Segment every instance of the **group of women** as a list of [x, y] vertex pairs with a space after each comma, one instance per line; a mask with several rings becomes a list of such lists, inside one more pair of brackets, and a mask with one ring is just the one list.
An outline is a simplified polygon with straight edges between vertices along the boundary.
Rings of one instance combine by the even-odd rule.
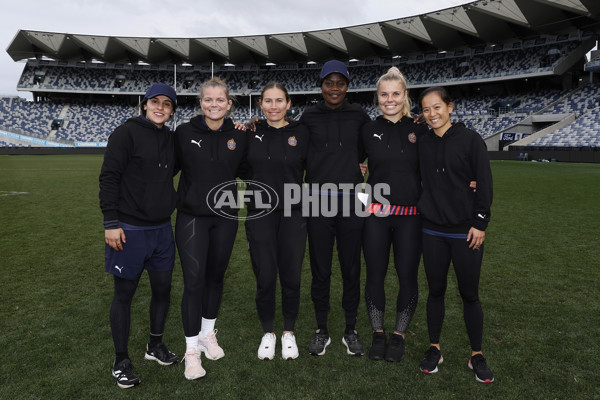
[[[413, 122], [406, 80], [394, 66], [377, 82], [377, 99], [382, 115], [372, 122], [362, 108], [345, 100], [351, 77], [345, 64], [333, 59], [322, 66], [319, 83], [324, 100], [306, 109], [299, 121], [290, 121], [285, 117], [292, 104], [284, 84], [272, 82], [265, 86], [258, 101], [265, 118], [244, 132], [228, 116], [233, 104], [226, 84], [217, 77], [202, 84], [198, 97], [202, 113], [171, 132], [165, 124], [174, 114], [178, 103], [175, 91], [166, 84], [152, 84], [140, 105], [140, 115], [127, 121], [110, 135], [100, 176], [100, 204], [105, 223], [105, 271], [114, 275], [114, 295], [110, 311], [110, 324], [116, 353], [112, 373], [121, 389], [140, 384], [127, 350], [131, 302], [144, 268], [148, 271], [152, 293], [150, 308], [150, 335], [145, 358], [169, 366], [179, 358], [168, 350], [162, 339], [168, 310], [176, 244], [183, 269], [184, 290], [181, 308], [186, 345], [184, 377], [191, 380], [205, 376], [200, 354], [213, 361], [226, 355], [217, 342], [215, 324], [222, 297], [224, 278], [233, 247], [239, 221], [216, 214], [210, 191], [239, 177], [252, 184], [267, 184], [282, 200], [285, 185], [308, 183], [313, 189], [325, 184], [356, 186], [364, 181], [360, 163], [368, 159], [368, 185], [384, 184], [390, 187], [382, 203], [367, 202], [368, 217], [343, 214], [344, 206], [360, 197], [354, 190], [311, 192], [338, 210], [336, 216], [303, 215], [300, 205], [281, 202], [266, 216], [251, 198], [245, 225], [251, 263], [256, 279], [256, 306], [263, 331], [257, 358], [273, 360], [277, 343], [274, 326], [277, 276], [280, 280], [283, 321], [280, 356], [288, 361], [299, 356], [294, 330], [300, 303], [300, 277], [307, 237], [312, 277], [311, 292], [317, 328], [308, 348], [310, 354], [323, 355], [331, 341], [328, 329], [333, 250], [336, 245], [343, 283], [342, 305], [347, 323], [341, 340], [350, 356], [365, 354], [356, 326], [360, 293], [361, 247], [366, 261], [365, 299], [373, 334], [368, 356], [373, 360], [401, 361], [404, 357], [405, 335], [418, 303], [418, 265], [422, 253], [428, 285], [427, 316], [430, 345], [419, 368], [425, 373], [435, 373], [443, 359], [439, 345], [444, 312], [444, 298], [450, 261], [457, 277], [472, 354], [468, 364], [480, 383], [495, 380], [481, 353], [483, 317], [478, 295], [485, 232], [490, 216], [493, 183], [485, 144], [477, 133], [449, 120], [454, 106], [443, 87], [425, 89], [419, 101], [426, 124]], [[385, 304], [384, 282], [392, 246], [399, 284], [395, 326], [387, 339], [384, 322]], [[174, 236], [169, 216], [177, 209]], [[177, 193], [172, 178], [181, 170]]]

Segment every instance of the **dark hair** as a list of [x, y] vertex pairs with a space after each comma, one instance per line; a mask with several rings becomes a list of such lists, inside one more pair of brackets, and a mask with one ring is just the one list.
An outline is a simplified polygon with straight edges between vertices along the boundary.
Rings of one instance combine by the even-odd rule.
[[422, 102], [423, 98], [429, 94], [433, 93], [437, 93], [445, 104], [449, 105], [452, 101], [445, 88], [440, 86], [435, 86], [426, 89], [420, 94], [419, 99], [419, 104], [422, 108]]
[[[144, 107], [150, 99], [146, 98], [143, 98], [141, 102], [135, 107], [135, 111], [137, 115], [141, 115], [145, 116], [145, 112]], [[171, 101], [172, 104], [173, 114], [176, 112], [177, 106], [176, 104]]]
[[267, 90], [272, 89], [278, 89], [284, 92], [285, 96], [286, 102], [290, 102], [290, 98], [287, 89], [284, 84], [275, 81], [271, 81], [266, 84], [262, 90], [259, 98], [259, 102], [262, 102], [264, 94]]

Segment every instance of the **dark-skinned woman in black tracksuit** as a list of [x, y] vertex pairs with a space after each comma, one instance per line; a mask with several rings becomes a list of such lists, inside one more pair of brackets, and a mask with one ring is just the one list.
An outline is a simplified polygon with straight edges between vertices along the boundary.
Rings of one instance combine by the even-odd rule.
[[[360, 136], [361, 127], [371, 119], [359, 104], [350, 104], [345, 98], [350, 82], [348, 70], [345, 64], [335, 59], [323, 64], [320, 75], [320, 86], [323, 100], [303, 112], [299, 121], [309, 129], [310, 140], [305, 181], [309, 184], [313, 196], [320, 196], [321, 205], [326, 202], [335, 215], [326, 215], [321, 208], [318, 215], [309, 215], [307, 227], [312, 278], [311, 293], [316, 319], [317, 329], [309, 346], [309, 354], [323, 355], [331, 341], [327, 325], [330, 306], [330, 291], [333, 251], [335, 242], [343, 283], [342, 305], [346, 324], [342, 339], [348, 355], [362, 355], [365, 351], [355, 328], [360, 297], [360, 273], [362, 233], [364, 218], [355, 213], [357, 198], [354, 188], [364, 180], [359, 164], [364, 158]], [[335, 190], [318, 190], [327, 187]]]

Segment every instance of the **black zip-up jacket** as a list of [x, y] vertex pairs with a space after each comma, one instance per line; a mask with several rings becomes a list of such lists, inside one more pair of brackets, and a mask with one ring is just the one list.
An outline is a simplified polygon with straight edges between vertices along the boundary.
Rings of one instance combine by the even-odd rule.
[[[309, 143], [309, 133], [307, 128], [296, 120], [283, 127], [279, 128], [271, 127], [266, 121], [256, 124], [256, 133], [248, 132], [248, 150], [247, 161], [250, 168], [244, 178], [264, 183], [274, 190], [280, 200], [276, 209], [280, 210], [284, 208], [284, 183], [292, 183], [302, 185]], [[254, 200], [248, 204], [248, 209], [255, 209]], [[302, 206], [300, 202], [290, 208], [298, 208]], [[247, 189], [253, 189], [253, 185], [249, 184]]]
[[[220, 184], [234, 180], [239, 174], [238, 169], [245, 155], [247, 146], [247, 134], [243, 131], [235, 129], [232, 119], [226, 118], [220, 129], [216, 131], [211, 130], [204, 121], [204, 116], [196, 116], [187, 123], [180, 125], [175, 131], [175, 150], [178, 167], [182, 170], [177, 191], [179, 197], [177, 206], [178, 210], [194, 216], [216, 216], [207, 203], [207, 196], [211, 190]], [[222, 207], [222, 211], [232, 215], [238, 212], [230, 207]], [[237, 190], [234, 189], [233, 198], [237, 200]], [[215, 206], [213, 201], [210, 206]]]
[[404, 117], [395, 123], [379, 115], [375, 120], [364, 125], [361, 132], [363, 145], [368, 159], [369, 176], [367, 183], [373, 187], [381, 182], [390, 185], [390, 195], [383, 196], [393, 205], [416, 206], [421, 194], [421, 182], [418, 157], [418, 146], [421, 139], [429, 131], [425, 125], [414, 124], [412, 118]]
[[[438, 137], [432, 130], [419, 142], [419, 153], [423, 191], [418, 207], [424, 219], [423, 224], [424, 228], [451, 233], [467, 233], [471, 226], [481, 231], [486, 229], [490, 219], [493, 190], [492, 175], [486, 146], [481, 136], [461, 123], [456, 123], [451, 126], [442, 137]], [[476, 191], [469, 187], [471, 181], [476, 181]]]
[[306, 182], [322, 184], [327, 183], [350, 183], [355, 184], [363, 182], [363, 177], [358, 163], [365, 158], [360, 137], [360, 130], [365, 123], [371, 120], [359, 104], [351, 104], [345, 100], [340, 106], [334, 109], [328, 108], [323, 101], [306, 109], [300, 118], [300, 122], [306, 126], [310, 133], [310, 143], [307, 161]]
[[99, 199], [106, 229], [119, 228], [119, 222], [140, 226], [153, 226], [168, 222], [176, 204], [176, 195], [173, 184], [173, 176], [175, 172], [174, 147], [173, 134], [167, 126], [159, 128], [143, 116], [129, 119], [109, 136], [99, 180], [100, 186]]

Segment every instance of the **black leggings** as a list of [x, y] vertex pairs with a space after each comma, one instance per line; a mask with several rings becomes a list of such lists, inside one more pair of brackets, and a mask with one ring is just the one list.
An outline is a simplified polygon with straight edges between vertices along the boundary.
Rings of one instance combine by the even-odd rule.
[[396, 301], [396, 317], [395, 330], [403, 334], [407, 329], [415, 312], [418, 300], [418, 270], [421, 253], [421, 221], [420, 216], [392, 216], [380, 217], [372, 214], [366, 219], [363, 234], [363, 246], [366, 265], [366, 274], [365, 297], [368, 314], [373, 331], [384, 330], [385, 294], [384, 284], [389, 262], [390, 248], [393, 244], [394, 264], [399, 284], [399, 289]]
[[444, 298], [447, 286], [447, 277], [451, 260], [456, 276], [459, 290], [463, 303], [463, 315], [472, 350], [481, 351], [483, 327], [483, 314], [478, 295], [478, 289], [484, 248], [483, 244], [478, 250], [469, 249], [467, 239], [458, 239], [432, 235], [423, 233], [423, 254], [424, 266], [429, 287], [429, 293], [427, 303], [427, 319], [430, 342], [435, 344], [439, 343], [440, 339], [445, 310]]
[[337, 251], [343, 283], [342, 306], [345, 312], [346, 325], [352, 326], [356, 324], [360, 295], [361, 241], [364, 218], [355, 215], [345, 216], [338, 215], [334, 217], [317, 216], [308, 218], [307, 227], [312, 278], [311, 289], [311, 295], [314, 306], [317, 326], [326, 326], [330, 304], [330, 289], [332, 269], [332, 262], [334, 242], [337, 246]]
[[[306, 218], [302, 217], [301, 210], [292, 210], [290, 216], [284, 216], [282, 211], [278, 210], [260, 218], [246, 220], [245, 224], [252, 265], [257, 282], [257, 290], [255, 300], [260, 321], [265, 333], [274, 331], [274, 321], [276, 305], [276, 286], [278, 272], [281, 286], [281, 307], [284, 319], [283, 330], [293, 332], [298, 314], [300, 301], [301, 270], [306, 246]], [[247, 216], [252, 215], [251, 210]]]
[[[110, 310], [110, 322], [112, 335], [116, 353], [126, 353], [128, 350], [128, 342], [130, 327], [131, 303], [139, 282], [139, 280], [129, 280], [114, 276], [114, 295]], [[172, 274], [172, 270], [167, 272], [148, 271], [149, 278], [152, 292], [150, 306], [150, 333], [156, 335], [163, 335], [170, 302], [170, 298]]]
[[184, 282], [184, 290], [181, 307], [183, 324], [185, 336], [197, 336], [201, 328], [202, 317], [209, 319], [216, 319], [221, 303], [225, 273], [230, 259], [238, 227], [238, 221], [217, 216], [211, 217], [195, 217], [178, 211], [176, 222], [175, 237], [182, 267]]

